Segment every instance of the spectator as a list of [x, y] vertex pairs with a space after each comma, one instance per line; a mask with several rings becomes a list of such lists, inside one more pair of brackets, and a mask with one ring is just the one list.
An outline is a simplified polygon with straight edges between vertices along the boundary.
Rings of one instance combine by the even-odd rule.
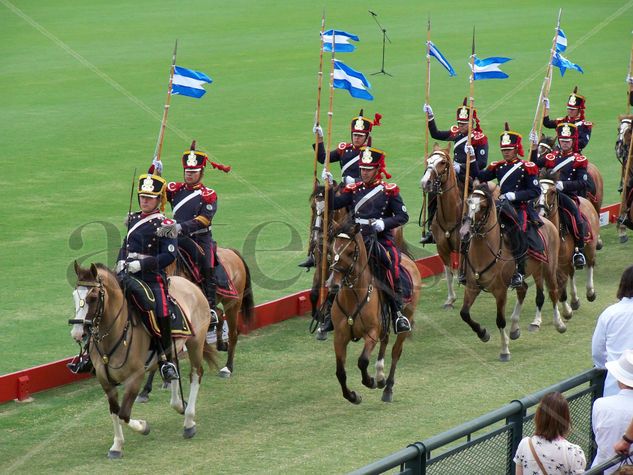
[[514, 460], [516, 467], [516, 475], [524, 475], [541, 474], [554, 475], [563, 474], [568, 475], [584, 473], [586, 464], [584, 452], [579, 446], [571, 443], [565, 439], [570, 430], [571, 423], [568, 402], [560, 392], [553, 392], [545, 395], [541, 400], [535, 414], [535, 429], [534, 436], [522, 439], [518, 447]]
[[[606, 308], [598, 318], [592, 341], [592, 357], [594, 365], [599, 368], [605, 368], [605, 364], [610, 361], [616, 361], [625, 349], [633, 348], [633, 266], [629, 266], [622, 274], [617, 295], [619, 302]], [[604, 396], [610, 396], [618, 393], [618, 384], [610, 372], [605, 380]]]
[[[627, 429], [628, 424], [633, 416], [633, 350], [625, 350], [618, 360], [606, 362], [606, 366], [609, 372], [617, 381], [620, 391], [615, 395], [599, 398], [594, 403], [592, 413], [592, 425], [597, 447], [597, 453], [592, 465], [595, 466], [612, 458], [616, 455], [614, 445], [620, 440]], [[612, 473], [618, 468], [614, 467], [603, 471], [605, 475]]]

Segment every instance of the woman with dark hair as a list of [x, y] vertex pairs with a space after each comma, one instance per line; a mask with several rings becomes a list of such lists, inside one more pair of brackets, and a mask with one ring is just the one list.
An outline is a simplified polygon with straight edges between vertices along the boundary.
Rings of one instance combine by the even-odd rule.
[[553, 392], [545, 395], [541, 400], [535, 414], [535, 429], [534, 436], [522, 439], [518, 447], [514, 460], [516, 467], [516, 475], [541, 474], [551, 475], [556, 474], [564, 475], [581, 474], [585, 472], [586, 460], [583, 450], [577, 445], [571, 443], [565, 439], [570, 430], [571, 424], [568, 402], [560, 392]]
[[[626, 349], [633, 348], [633, 266], [629, 266], [622, 274], [617, 294], [618, 302], [608, 307], [602, 312], [597, 321], [592, 340], [592, 358], [595, 366], [599, 368], [605, 368], [605, 364], [610, 361], [616, 361]], [[611, 374], [607, 374], [603, 396], [618, 394], [619, 390], [616, 380]]]

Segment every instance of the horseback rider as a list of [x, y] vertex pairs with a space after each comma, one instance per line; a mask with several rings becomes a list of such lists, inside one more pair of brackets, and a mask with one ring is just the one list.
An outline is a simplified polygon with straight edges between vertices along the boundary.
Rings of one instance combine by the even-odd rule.
[[[360, 147], [365, 146], [371, 146], [371, 132], [374, 126], [379, 126], [382, 116], [376, 113], [373, 121], [368, 118], [363, 116], [363, 109], [361, 109], [358, 116], [353, 118], [351, 122], [351, 143], [341, 142], [336, 149], [331, 151], [329, 157], [330, 163], [335, 162], [339, 162], [341, 167], [341, 182], [343, 186], [360, 181], [360, 171], [359, 167], [360, 151]], [[325, 164], [326, 154], [323, 139], [323, 131], [320, 125], [315, 124], [313, 128], [313, 134], [317, 135], [318, 139], [317, 144], [313, 144], [313, 148], [317, 146], [317, 159], [320, 164]], [[301, 263], [297, 265], [300, 267], [309, 268], [315, 266], [314, 249], [311, 247], [308, 252], [308, 257]], [[332, 180], [332, 175], [324, 170], [322, 178]], [[312, 246], [316, 243], [311, 242]]]
[[[388, 290], [384, 293], [389, 297], [395, 334], [412, 330], [407, 317], [402, 313], [403, 303], [399, 264], [400, 260], [400, 252], [395, 245], [391, 230], [406, 223], [409, 218], [396, 184], [383, 182], [382, 177], [391, 178], [385, 168], [385, 156], [383, 151], [369, 147], [361, 147], [360, 172], [362, 181], [346, 185], [338, 196], [331, 192], [329, 203], [332, 210], [349, 206], [353, 211], [354, 220], [359, 225], [367, 250], [373, 249], [373, 255], [369, 259], [375, 259], [390, 271], [393, 282], [393, 296]], [[321, 331], [333, 331], [331, 319], [326, 318]], [[372, 239], [375, 235], [375, 242], [372, 247]], [[389, 289], [388, 283], [384, 288]]]
[[[486, 167], [488, 158], [488, 140], [481, 128], [476, 109], [472, 108], [473, 127], [471, 133], [471, 145], [468, 147], [468, 126], [472, 109], [467, 105], [467, 98], [464, 98], [463, 105], [458, 108], [456, 113], [457, 125], [453, 125], [448, 131], [438, 130], [434, 117], [433, 110], [429, 104], [424, 104], [423, 110], [427, 114], [429, 131], [432, 138], [440, 140], [454, 142], [454, 149], [453, 166], [455, 170], [458, 182], [462, 188], [465, 180], [466, 161], [469, 156], [471, 165], [476, 162], [478, 169], [482, 170]], [[426, 244], [435, 243], [430, 227], [437, 209], [437, 198], [435, 193], [429, 193], [427, 201], [427, 222], [428, 232], [420, 238], [420, 243]]]
[[542, 157], [538, 157], [533, 143], [532, 158], [539, 167], [549, 169], [555, 172], [559, 172], [559, 180], [555, 183], [558, 191], [559, 205], [562, 211], [561, 218], [570, 233], [574, 237], [575, 245], [575, 251], [573, 257], [573, 264], [578, 269], [582, 269], [586, 264], [584, 253], [584, 244], [585, 230], [584, 221], [580, 213], [578, 197], [585, 193], [588, 181], [588, 174], [587, 169], [588, 161], [586, 157], [578, 152], [577, 146], [578, 140], [578, 133], [577, 126], [573, 123], [560, 122], [556, 127], [557, 137], [560, 149], [556, 149]]
[[209, 163], [215, 168], [228, 173], [230, 168], [210, 161], [207, 154], [196, 149], [196, 143], [194, 139], [190, 148], [183, 153], [182, 162], [184, 173], [184, 182], [170, 182], [167, 187], [166, 196], [172, 207], [178, 238], [178, 247], [184, 250], [187, 256], [192, 260], [195, 267], [199, 270], [202, 284], [201, 286], [209, 304], [211, 317], [209, 331], [213, 332], [218, 322], [216, 303], [216, 290], [217, 286], [215, 274], [217, 243], [212, 239], [211, 224], [218, 207], [218, 199], [215, 191], [203, 185], [201, 181], [204, 175], [205, 166]]
[[126, 281], [130, 276], [142, 281], [152, 290], [155, 301], [154, 311], [161, 335], [157, 342], [162, 351], [158, 361], [161, 375], [166, 382], [177, 380], [179, 376], [174, 362], [171, 333], [171, 320], [168, 308], [167, 281], [164, 269], [176, 259], [176, 239], [157, 233], [165, 221], [169, 222], [162, 213], [166, 200], [166, 181], [158, 175], [144, 174], [139, 177], [137, 193], [141, 211], [129, 214], [127, 226], [128, 232], [119, 253], [115, 270], [124, 286]]
[[577, 94], [577, 85], [569, 97], [567, 104], [567, 116], [553, 120], [549, 118], [549, 108], [550, 106], [548, 97], [543, 99], [545, 110], [543, 120], [543, 126], [550, 129], [557, 129], [558, 125], [562, 123], [572, 123], [576, 126], [578, 133], [578, 150], [579, 154], [588, 145], [590, 138], [593, 126], [592, 122], [585, 120], [585, 114], [586, 100], [584, 96]]
[[539, 216], [529, 202], [540, 195], [540, 189], [538, 179], [538, 168], [536, 164], [521, 159], [524, 155], [521, 135], [509, 129], [507, 122], [504, 131], [500, 136], [500, 147], [503, 160], [495, 162], [477, 173], [477, 178], [482, 181], [497, 179], [500, 187], [499, 208], [499, 217], [504, 229], [504, 233], [510, 242], [512, 254], [516, 263], [516, 268], [510, 282], [510, 288], [520, 288], [523, 284], [528, 245], [526, 235], [528, 224], [540, 222]]

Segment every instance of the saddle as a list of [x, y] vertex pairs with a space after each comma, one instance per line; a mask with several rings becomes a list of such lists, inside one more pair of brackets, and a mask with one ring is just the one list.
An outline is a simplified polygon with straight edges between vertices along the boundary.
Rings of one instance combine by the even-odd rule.
[[535, 226], [531, 223], [528, 223], [526, 236], [528, 244], [528, 255], [529, 257], [541, 262], [548, 263], [548, 252], [546, 239], [540, 228]]
[[[227, 298], [238, 298], [238, 293], [218, 255], [215, 251], [214, 258], [215, 265], [214, 270], [216, 282], [216, 292], [217, 294]], [[190, 271], [195, 282], [199, 285], [202, 283], [202, 274], [197, 264], [190, 254], [186, 252], [183, 248], [179, 248], [179, 253], [183, 260], [185, 265]]]

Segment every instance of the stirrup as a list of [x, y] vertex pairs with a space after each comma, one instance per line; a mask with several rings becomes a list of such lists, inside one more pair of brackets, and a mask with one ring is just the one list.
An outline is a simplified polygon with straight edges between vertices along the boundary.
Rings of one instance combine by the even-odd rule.
[[434, 244], [435, 242], [434, 236], [433, 236], [432, 232], [428, 231], [425, 235], [424, 234], [421, 238], [419, 242], [423, 244]]
[[394, 330], [395, 334], [397, 334], [411, 331], [411, 326], [409, 321], [407, 317], [399, 310], [396, 315], [397, 315], [396, 319], [394, 323]]
[[308, 269], [315, 266], [315, 262], [314, 258], [312, 254], [311, 254], [307, 256], [307, 257], [304, 261], [298, 264], [299, 267], [302, 267]]
[[160, 364], [160, 372], [161, 376], [165, 382], [170, 382], [174, 380], [178, 380], [179, 378], [178, 372], [175, 365], [169, 361], [165, 361]]
[[219, 321], [219, 319], [216, 311], [213, 307], [210, 310], [210, 321], [208, 329], [209, 332], [214, 332]]
[[91, 373], [94, 369], [94, 368], [89, 357], [87, 358], [79, 357], [77, 361], [72, 361], [66, 364], [67, 368], [74, 374]]
[[580, 251], [576, 251], [578, 252], [575, 252], [572, 259], [573, 259], [573, 263], [575, 268], [578, 269], [583, 269], [586, 264], [586, 260], [584, 254]]
[[331, 316], [329, 313], [325, 315], [324, 320], [320, 327], [322, 333], [323, 332], [330, 332], [334, 330], [333, 322], [332, 321]]
[[458, 284], [464, 285], [468, 282], [467, 281], [465, 273], [461, 273], [460, 271], [457, 278]]
[[516, 289], [522, 287], [522, 286], [524, 282], [524, 275], [518, 272], [515, 272], [511, 278], [510, 284], [510, 288]]

